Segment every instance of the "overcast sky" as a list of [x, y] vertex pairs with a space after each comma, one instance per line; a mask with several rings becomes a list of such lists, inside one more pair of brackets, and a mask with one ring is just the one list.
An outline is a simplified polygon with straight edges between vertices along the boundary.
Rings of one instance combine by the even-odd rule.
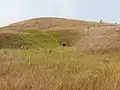
[[102, 20], [112, 22], [120, 22], [120, 5], [120, 0], [0, 0], [0, 26], [2, 26], [7, 25], [11, 23], [28, 19], [38, 17], [61, 17], [68, 18], [79, 19], [92, 20], [97, 21]]

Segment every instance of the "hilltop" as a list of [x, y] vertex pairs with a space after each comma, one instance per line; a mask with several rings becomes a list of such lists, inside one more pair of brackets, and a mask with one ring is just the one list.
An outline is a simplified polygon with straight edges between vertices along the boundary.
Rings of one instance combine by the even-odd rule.
[[72, 19], [60, 18], [46, 17], [42, 17], [44, 18], [35, 18], [19, 22], [10, 24], [10, 25], [3, 27], [2, 29], [16, 30], [20, 30], [33, 29], [37, 29], [42, 30], [40, 29], [49, 30], [62, 30], [67, 28], [68, 29], [79, 29], [89, 27], [89, 28], [92, 27], [105, 26], [114, 25], [116, 24], [108, 23], [104, 23], [106, 22], [102, 23], [93, 21], [77, 20]]

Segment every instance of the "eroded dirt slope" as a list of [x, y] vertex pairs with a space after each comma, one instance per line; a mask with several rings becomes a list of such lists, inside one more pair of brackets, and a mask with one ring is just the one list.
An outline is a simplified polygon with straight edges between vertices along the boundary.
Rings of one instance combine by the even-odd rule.
[[103, 26], [101, 27], [91, 28], [86, 34], [80, 41], [77, 45], [78, 47], [79, 45], [82, 46], [82, 48], [93, 51], [94, 52], [105, 52], [118, 51], [120, 48], [120, 26]]

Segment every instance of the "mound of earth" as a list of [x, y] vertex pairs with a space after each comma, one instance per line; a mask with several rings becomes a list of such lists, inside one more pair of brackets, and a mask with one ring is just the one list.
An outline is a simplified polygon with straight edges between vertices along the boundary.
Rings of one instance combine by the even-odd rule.
[[[7, 33], [9, 33], [9, 35], [7, 36], [0, 35], [0, 44], [2, 48], [11, 47], [19, 47], [23, 46], [32, 47], [30, 46], [40, 47], [57, 46], [61, 45], [64, 46], [71, 46], [80, 45], [84, 47], [85, 48], [92, 49], [90, 50], [97, 51], [102, 50], [106, 51], [110, 49], [118, 49], [120, 45], [119, 44], [119, 30], [116, 31], [116, 27], [119, 28], [119, 26], [118, 24], [114, 24], [102, 22], [102, 23], [90, 21], [78, 20], [69, 19], [61, 18], [57, 18], [45, 17], [43, 18], [35, 18], [28, 20], [15, 23], [9, 25], [4, 27], [0, 28], [0, 31]], [[94, 28], [95, 29], [90, 29], [90, 28]], [[30, 33], [28, 34], [24, 34], [25, 33]], [[40, 35], [43, 34], [44, 32], [44, 35]], [[86, 34], [89, 33], [89, 35]], [[21, 42], [16, 42], [19, 41]], [[20, 34], [21, 32], [22, 34]], [[5, 43], [5, 47], [4, 45]], [[79, 42], [80, 41], [82, 42]]]
[[83, 46], [81, 47], [85, 49], [85, 50], [89, 50], [93, 52], [107, 52], [116, 51], [120, 50], [120, 26], [103, 26], [101, 27], [91, 28], [87, 33], [81, 40], [77, 45]]

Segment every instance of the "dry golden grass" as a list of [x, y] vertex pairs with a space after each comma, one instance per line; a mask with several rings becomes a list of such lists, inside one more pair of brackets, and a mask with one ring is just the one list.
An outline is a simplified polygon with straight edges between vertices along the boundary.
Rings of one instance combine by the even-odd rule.
[[56, 49], [51, 49], [51, 53], [49, 49], [43, 49], [24, 51], [26, 50], [9, 50], [11, 49], [0, 50], [0, 90], [120, 90], [120, 67], [119, 69], [120, 63], [120, 58], [119, 53], [111, 53], [102, 55], [94, 54], [95, 55], [87, 54], [77, 50], [76, 48], [65, 48], [61, 47]]

